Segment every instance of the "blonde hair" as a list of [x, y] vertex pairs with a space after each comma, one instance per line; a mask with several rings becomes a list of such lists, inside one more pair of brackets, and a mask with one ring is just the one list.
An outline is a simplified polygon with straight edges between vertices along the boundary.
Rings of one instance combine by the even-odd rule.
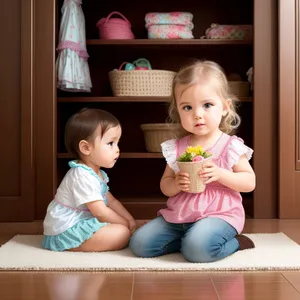
[[240, 116], [236, 113], [236, 106], [238, 99], [234, 95], [230, 93], [230, 90], [227, 79], [223, 70], [218, 64], [212, 61], [197, 61], [192, 64], [182, 68], [176, 75], [173, 80], [172, 89], [172, 97], [169, 108], [169, 118], [172, 123], [180, 123], [180, 118], [176, 103], [175, 92], [177, 85], [186, 85], [188, 89], [188, 87], [201, 83], [203, 79], [216, 80], [219, 86], [218, 93], [224, 104], [226, 100], [230, 99], [231, 101], [228, 107], [228, 113], [222, 119], [219, 128], [224, 132], [228, 134], [233, 132], [240, 124], [241, 120]]

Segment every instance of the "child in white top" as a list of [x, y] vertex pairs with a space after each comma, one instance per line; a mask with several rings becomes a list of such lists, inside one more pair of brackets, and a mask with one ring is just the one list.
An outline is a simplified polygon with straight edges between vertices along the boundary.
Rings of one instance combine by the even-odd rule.
[[[174, 252], [180, 252], [189, 262], [212, 262], [226, 257], [239, 250], [249, 249], [255, 247], [253, 241], [245, 235], [241, 234], [244, 225], [245, 215], [240, 192], [251, 192], [255, 187], [255, 174], [248, 160], [251, 158], [253, 150], [245, 145], [243, 140], [234, 135], [229, 135], [240, 125], [240, 118], [236, 112], [234, 104], [235, 96], [231, 95], [225, 74], [219, 65], [211, 61], [199, 61], [180, 70], [173, 80], [173, 98], [171, 102], [169, 112], [171, 119], [175, 122], [180, 122], [183, 128], [188, 134], [182, 138], [170, 140], [162, 143], [162, 151], [167, 163], [165, 170], [160, 183], [161, 190], [168, 198], [167, 207], [158, 212], [159, 216], [136, 231], [130, 242], [130, 247], [134, 254], [143, 257], [152, 257]], [[188, 173], [180, 172], [177, 163], [177, 158], [185, 151], [188, 146], [199, 146], [212, 154], [212, 161], [206, 162], [202, 171], [197, 174], [206, 181], [206, 189], [200, 193], [189, 193], [190, 179]]]
[[118, 120], [110, 113], [99, 109], [89, 109], [85, 108], [71, 117], [67, 123], [65, 131], [65, 142], [68, 152], [76, 156], [77, 160], [69, 162], [70, 169], [61, 182], [53, 201], [49, 204], [44, 222], [44, 232], [43, 247], [55, 251], [104, 251], [121, 249], [127, 245], [131, 234], [135, 231], [136, 223], [132, 216], [123, 206], [109, 191], [107, 184], [109, 180], [106, 173], [99, 168], [113, 168], [120, 154], [118, 145], [121, 135], [121, 126]]

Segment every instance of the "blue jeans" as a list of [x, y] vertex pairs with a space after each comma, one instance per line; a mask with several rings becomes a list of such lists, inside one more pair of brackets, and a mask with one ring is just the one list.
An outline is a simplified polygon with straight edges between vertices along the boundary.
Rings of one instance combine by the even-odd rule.
[[228, 256], [237, 251], [239, 247], [239, 243], [235, 237], [237, 234], [237, 230], [224, 220], [217, 218], [208, 218], [202, 219], [194, 223], [185, 223], [181, 224], [169, 223], [161, 216], [151, 221], [140, 228], [134, 233], [130, 241], [129, 246], [131, 250], [136, 256], [143, 257], [154, 257], [170, 253], [181, 252], [185, 259], [191, 262], [211, 262], [219, 260]]

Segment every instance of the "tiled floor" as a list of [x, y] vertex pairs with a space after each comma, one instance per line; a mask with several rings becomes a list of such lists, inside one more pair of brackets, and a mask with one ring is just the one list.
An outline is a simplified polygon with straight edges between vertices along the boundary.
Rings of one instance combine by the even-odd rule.
[[[289, 300], [300, 299], [300, 271], [298, 272], [227, 272], [212, 273], [190, 272], [163, 272], [110, 273], [48, 272], [0, 272], [0, 300], [20, 299], [67, 300], [116, 300], [120, 299], [125, 300], [169, 299], [180, 300], [186, 299], [233, 300], [256, 299]], [[300, 220], [247, 220], [244, 232], [283, 232], [300, 244]], [[5, 242], [18, 232], [19, 224], [9, 226], [0, 224], [0, 244]], [[25, 233], [39, 233], [41, 224], [35, 223]]]

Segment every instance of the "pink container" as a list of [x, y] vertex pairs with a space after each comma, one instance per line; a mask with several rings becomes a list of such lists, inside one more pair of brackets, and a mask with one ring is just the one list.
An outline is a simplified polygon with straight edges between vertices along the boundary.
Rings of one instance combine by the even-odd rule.
[[137, 66], [136, 68], [135, 66], [135, 70], [149, 70], [149, 68], [147, 67], [141, 67]]
[[[99, 31], [99, 35], [100, 39], [134, 39], [135, 37], [131, 30], [131, 25], [124, 15], [116, 11], [114, 11], [109, 14], [106, 18], [102, 18], [97, 22], [96, 27], [97, 27]], [[117, 14], [123, 18], [111, 18], [112, 14]]]

